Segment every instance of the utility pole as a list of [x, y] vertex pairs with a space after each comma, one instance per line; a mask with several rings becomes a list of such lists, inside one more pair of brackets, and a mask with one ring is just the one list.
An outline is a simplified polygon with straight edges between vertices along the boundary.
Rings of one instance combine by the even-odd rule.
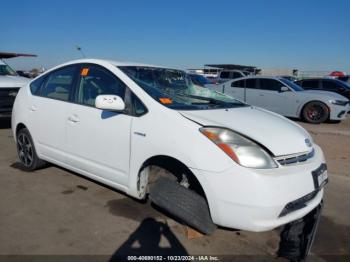
[[83, 51], [81, 46], [76, 45], [76, 48], [78, 52], [80, 52], [83, 58], [87, 58], [86, 57]]

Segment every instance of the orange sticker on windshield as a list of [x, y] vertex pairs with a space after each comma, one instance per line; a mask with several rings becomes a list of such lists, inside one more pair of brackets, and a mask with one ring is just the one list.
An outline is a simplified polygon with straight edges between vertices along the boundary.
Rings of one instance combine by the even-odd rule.
[[83, 68], [81, 72], [81, 76], [87, 76], [89, 72], [89, 68]]
[[159, 98], [159, 99], [162, 104], [172, 104], [172, 100], [169, 98]]

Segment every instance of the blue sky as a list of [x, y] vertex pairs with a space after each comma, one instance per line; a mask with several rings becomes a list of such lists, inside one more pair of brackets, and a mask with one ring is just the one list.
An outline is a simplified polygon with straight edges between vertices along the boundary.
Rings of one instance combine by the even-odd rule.
[[197, 1], [167, 0], [93, 1], [43, 1], [33, 0], [31, 1], [5, 1], [1, 3], [0, 51], [28, 52], [38, 54], [38, 58], [18, 58], [7, 61], [14, 67], [27, 69], [37, 66], [49, 67], [81, 56], [75, 49], [75, 45], [80, 44], [88, 57], [105, 58], [124, 61], [134, 61], [165, 65], [180, 68], [202, 67], [205, 63], [233, 63], [272, 68], [280, 67], [297, 68], [305, 70], [342, 70], [350, 72], [350, 1], [295, 0], [237, 1]]

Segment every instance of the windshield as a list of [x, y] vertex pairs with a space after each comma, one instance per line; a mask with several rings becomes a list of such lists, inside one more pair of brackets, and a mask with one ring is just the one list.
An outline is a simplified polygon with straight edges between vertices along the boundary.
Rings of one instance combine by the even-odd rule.
[[15, 71], [12, 68], [5, 64], [4, 66], [4, 64], [0, 64], [0, 75], [4, 76], [8, 75], [15, 76], [17, 75]]
[[295, 91], [304, 91], [304, 89], [300, 86], [293, 82], [289, 80], [284, 78], [280, 78], [280, 81], [291, 88]]
[[133, 80], [154, 99], [165, 106], [173, 109], [184, 110], [201, 110], [217, 108], [229, 108], [247, 106], [231, 97], [215, 91], [193, 85], [188, 75], [184, 71], [170, 69], [150, 67], [128, 66], [120, 66], [119, 69], [121, 70]]
[[344, 88], [349, 89], [350, 89], [350, 83], [340, 80], [336, 79], [333, 80], [337, 82]]
[[208, 84], [212, 84], [212, 82], [208, 79], [205, 77], [201, 75], [189, 74], [190, 77], [193, 83], [197, 85], [204, 86]]

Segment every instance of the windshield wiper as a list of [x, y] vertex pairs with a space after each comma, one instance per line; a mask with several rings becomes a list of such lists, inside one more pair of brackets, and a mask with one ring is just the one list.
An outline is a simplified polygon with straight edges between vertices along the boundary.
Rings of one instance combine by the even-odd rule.
[[200, 100], [208, 101], [210, 104], [219, 105], [225, 105], [229, 103], [223, 101], [208, 97], [205, 97], [193, 95], [184, 95], [184, 96]]
[[209, 97], [205, 97], [193, 95], [183, 95], [185, 96], [196, 99], [201, 100], [207, 101], [211, 104], [218, 105], [222, 105], [226, 106], [230, 105], [230, 106], [234, 105], [237, 106], [244, 106], [244, 104], [238, 101], [236, 102], [227, 102], [213, 98]]

